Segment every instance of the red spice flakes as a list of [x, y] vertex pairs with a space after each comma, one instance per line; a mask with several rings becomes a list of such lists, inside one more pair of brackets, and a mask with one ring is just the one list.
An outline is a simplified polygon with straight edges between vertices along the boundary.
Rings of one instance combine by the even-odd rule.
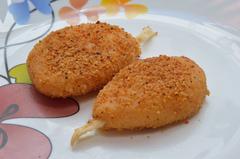
[[185, 120], [184, 123], [185, 124], [189, 124], [189, 120]]

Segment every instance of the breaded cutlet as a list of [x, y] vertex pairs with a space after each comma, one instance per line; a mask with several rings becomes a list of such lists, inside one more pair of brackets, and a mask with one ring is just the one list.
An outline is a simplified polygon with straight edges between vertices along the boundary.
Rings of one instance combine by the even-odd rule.
[[52, 32], [46, 37], [34, 46], [28, 57], [27, 62], [28, 71], [33, 84], [39, 92], [51, 97], [62, 97], [79, 96], [101, 88], [121, 69], [136, 60], [139, 56], [141, 52], [139, 42], [130, 34], [126, 32], [121, 28], [117, 26], [98, 22], [95, 24], [91, 23], [68, 27]]
[[76, 129], [72, 137], [71, 144], [73, 146], [77, 143], [86, 132], [98, 129], [102, 129], [107, 130], [111, 129], [120, 130], [139, 130], [149, 128], [157, 128], [180, 121], [188, 119], [198, 113], [203, 103], [205, 98], [209, 93], [207, 86], [206, 77], [204, 72], [200, 66], [190, 59], [186, 57], [166, 56], [160, 56], [137, 61], [124, 68], [118, 73], [114, 77], [99, 93], [95, 102], [92, 114], [93, 118], [85, 126]]
[[203, 70], [193, 61], [186, 57], [175, 57], [161, 56], [137, 61], [122, 69], [99, 93], [96, 100], [93, 111], [93, 119], [104, 121], [107, 123], [104, 126], [105, 129], [131, 129], [156, 128], [188, 118], [192, 116], [198, 112], [208, 92], [205, 74]]

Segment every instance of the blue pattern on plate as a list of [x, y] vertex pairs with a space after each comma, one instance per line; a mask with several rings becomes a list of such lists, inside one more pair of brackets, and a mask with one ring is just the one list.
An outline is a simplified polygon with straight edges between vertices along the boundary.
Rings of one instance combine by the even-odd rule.
[[51, 14], [52, 10], [51, 6], [48, 4], [50, 4], [50, 0], [24, 0], [23, 2], [17, 3], [13, 3], [9, 6], [9, 10], [10, 12], [13, 16], [17, 24], [26, 24], [28, 22], [30, 15], [29, 10], [29, 6], [28, 1], [32, 2], [32, 3], [36, 8], [38, 10], [42, 13], [45, 14]]

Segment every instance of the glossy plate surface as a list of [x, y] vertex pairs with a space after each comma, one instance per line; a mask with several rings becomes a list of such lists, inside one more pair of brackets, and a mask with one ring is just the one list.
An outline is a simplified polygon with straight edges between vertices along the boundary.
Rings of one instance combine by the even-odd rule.
[[[206, 72], [208, 86], [211, 94], [206, 100], [200, 113], [186, 123], [171, 126], [161, 129], [130, 133], [98, 133], [93, 137], [82, 141], [75, 150], [72, 150], [69, 143], [74, 128], [84, 125], [91, 116], [91, 110], [97, 92], [76, 99], [79, 103], [80, 111], [77, 103], [72, 100], [63, 101], [62, 105], [66, 104], [65, 113], [57, 108], [47, 113], [47, 108], [40, 106], [49, 104], [49, 100], [35, 93], [31, 86], [21, 83], [29, 83], [24, 64], [29, 52], [39, 39], [43, 38], [48, 32], [62, 28], [70, 24], [58, 17], [59, 9], [64, 6], [72, 6], [65, 1], [57, 1], [52, 4], [55, 15], [44, 16], [37, 13], [32, 13], [33, 20], [27, 26], [18, 26], [8, 33], [2, 33], [0, 56], [0, 100], [0, 158], [11, 158], [11, 148], [16, 151], [20, 148], [18, 156], [39, 158], [64, 159], [91, 159], [96, 158], [103, 159], [156, 159], [160, 158], [171, 159], [223, 159], [227, 158], [236, 159], [240, 156], [240, 93], [240, 39], [237, 22], [233, 24], [228, 18], [224, 24], [215, 14], [217, 4], [228, 9], [229, 5], [226, 1], [211, 1], [205, 1], [205, 13], [201, 11], [195, 6], [199, 3], [188, 2], [189, 8], [178, 2], [168, 1], [158, 2], [134, 1], [130, 3], [144, 4], [148, 8], [148, 12], [140, 14], [132, 19], [126, 18], [125, 12], [121, 9], [119, 13], [113, 16], [103, 13], [99, 14], [99, 20], [118, 25], [134, 35], [138, 34], [144, 26], [150, 26], [160, 34], [143, 46], [141, 58], [157, 56], [163, 54], [175, 56], [186, 56], [197, 62]], [[39, 138], [40, 150], [28, 145], [36, 142], [31, 137]], [[88, 1], [85, 8], [99, 5], [99, 1]], [[87, 16], [80, 16], [80, 23], [88, 22]], [[14, 141], [21, 137], [22, 144]], [[2, 47], [12, 44], [15, 46]], [[53, 105], [60, 101], [53, 101]], [[227, 17], [226, 13], [220, 12]], [[236, 0], [235, 5], [239, 4]], [[24, 149], [28, 149], [28, 153]], [[31, 154], [25, 154], [35, 152]]]

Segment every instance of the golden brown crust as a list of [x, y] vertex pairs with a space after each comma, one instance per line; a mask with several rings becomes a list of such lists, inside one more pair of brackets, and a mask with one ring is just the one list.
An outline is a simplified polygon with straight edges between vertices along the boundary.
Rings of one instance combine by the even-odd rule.
[[140, 49], [139, 44], [136, 39], [117, 26], [110, 25], [105, 23], [98, 23], [94, 24], [82, 24], [78, 26], [68, 27], [62, 29], [51, 33], [34, 47], [29, 55], [27, 62], [28, 70], [31, 78], [34, 85], [39, 91], [48, 96], [57, 97], [79, 96], [100, 88], [104, 86], [120, 69], [134, 61], [135, 61], [140, 54]]
[[100, 92], [96, 100], [93, 112], [93, 118], [97, 120], [101, 120], [106, 122], [104, 129], [131, 129], [154, 128], [159, 127], [188, 118], [197, 113], [201, 106], [205, 98], [208, 93], [205, 74], [199, 66], [191, 60], [185, 57], [173, 57], [161, 56], [159, 57], [151, 58], [135, 62], [121, 70]]

